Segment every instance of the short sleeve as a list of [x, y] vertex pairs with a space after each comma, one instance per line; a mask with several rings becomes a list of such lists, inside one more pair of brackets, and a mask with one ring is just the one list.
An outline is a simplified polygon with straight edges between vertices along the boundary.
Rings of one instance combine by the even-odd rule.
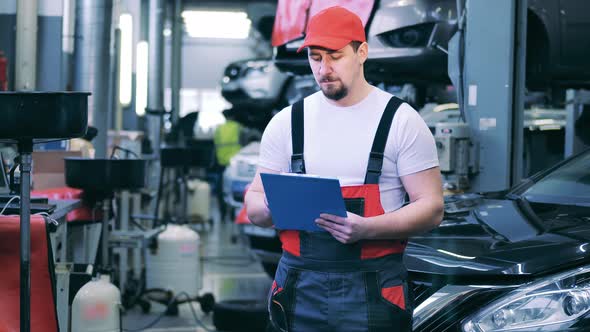
[[266, 127], [261, 139], [258, 166], [281, 172], [288, 172], [289, 168], [290, 153], [290, 134], [291, 128], [290, 119], [291, 107], [287, 107], [274, 116]]
[[415, 173], [435, 167], [439, 165], [436, 147], [434, 139], [430, 130], [420, 115], [409, 105], [404, 103], [400, 107], [397, 112], [394, 119], [393, 126], [397, 154], [397, 164], [398, 176], [403, 176]]

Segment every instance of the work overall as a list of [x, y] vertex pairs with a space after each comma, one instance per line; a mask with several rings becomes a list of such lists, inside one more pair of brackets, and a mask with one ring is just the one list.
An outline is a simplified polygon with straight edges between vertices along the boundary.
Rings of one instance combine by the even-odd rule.
[[[280, 232], [283, 252], [269, 296], [269, 312], [272, 331], [291, 332], [338, 331], [351, 332], [411, 331], [412, 313], [412, 300], [408, 294], [407, 273], [401, 260], [406, 244], [406, 240], [363, 240], [353, 244], [343, 244], [335, 239], [327, 232], [310, 232], [287, 230]], [[348, 211], [366, 217], [384, 214], [380, 199], [379, 182], [383, 161], [383, 154], [394, 115], [402, 100], [392, 96], [382, 116], [372, 145], [364, 185], [341, 187]], [[293, 105], [291, 122], [293, 153], [291, 160], [291, 169], [293, 173], [305, 174], [305, 164], [303, 156], [303, 101]]]

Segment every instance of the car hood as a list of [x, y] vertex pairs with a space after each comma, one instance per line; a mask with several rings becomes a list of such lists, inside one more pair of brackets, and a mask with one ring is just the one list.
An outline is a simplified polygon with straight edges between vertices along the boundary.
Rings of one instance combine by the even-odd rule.
[[590, 246], [590, 209], [586, 207], [576, 207], [563, 205], [530, 203], [524, 200], [491, 199], [476, 195], [451, 196], [445, 200], [445, 217], [442, 224], [434, 230], [421, 236], [413, 237], [407, 247], [405, 260], [409, 271], [414, 272], [452, 276], [466, 276], [471, 275], [488, 276], [497, 275], [510, 276], [543, 274], [588, 262]]

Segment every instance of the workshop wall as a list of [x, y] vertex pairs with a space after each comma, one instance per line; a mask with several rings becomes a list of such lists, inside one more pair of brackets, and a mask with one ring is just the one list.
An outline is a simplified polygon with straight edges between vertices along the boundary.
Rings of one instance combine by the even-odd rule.
[[15, 38], [16, 20], [16, 0], [2, 0], [0, 3], [0, 51], [3, 51], [8, 61], [8, 89], [13, 89], [14, 83], [14, 66], [16, 42]]
[[[251, 41], [247, 40], [212, 39], [194, 38], [186, 36], [183, 40], [183, 49], [182, 56], [183, 62], [182, 79], [181, 88], [196, 89], [213, 89], [219, 86], [225, 68], [230, 62], [256, 57], [250, 46]], [[167, 38], [165, 46], [167, 55], [165, 61], [165, 66], [166, 76], [165, 87], [170, 88], [170, 59], [169, 55], [171, 50], [171, 38]]]
[[56, 91], [63, 90], [62, 81], [61, 59], [62, 51], [62, 25], [63, 5], [63, 1], [47, 0], [40, 0], [38, 6], [38, 15], [37, 58], [37, 90], [48, 91]]
[[[37, 90], [61, 90], [61, 48], [62, 16], [63, 9], [61, 1], [45, 0], [40, 0], [38, 4], [38, 16], [37, 59]], [[0, 32], [0, 51], [3, 51], [8, 60], [8, 88], [14, 90], [16, 45], [16, 20], [17, 0], [2, 0], [0, 3]]]

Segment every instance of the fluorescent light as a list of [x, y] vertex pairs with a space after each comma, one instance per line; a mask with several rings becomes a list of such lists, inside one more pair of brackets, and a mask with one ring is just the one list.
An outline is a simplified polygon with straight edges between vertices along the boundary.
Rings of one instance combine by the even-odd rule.
[[132, 37], [133, 29], [133, 20], [131, 14], [122, 14], [119, 18], [119, 26], [121, 33], [120, 67], [119, 68], [119, 101], [122, 105], [126, 106], [130, 104], [132, 97], [132, 69], [133, 47]]
[[214, 11], [184, 11], [182, 14], [185, 24], [186, 30], [189, 36], [195, 38], [213, 38], [236, 39], [244, 39], [248, 38], [251, 22], [248, 18], [246, 12]]
[[147, 41], [141, 41], [137, 44], [136, 63], [136, 114], [139, 116], [143, 116], [145, 113], [145, 109], [147, 106], [148, 73], [148, 45]]

